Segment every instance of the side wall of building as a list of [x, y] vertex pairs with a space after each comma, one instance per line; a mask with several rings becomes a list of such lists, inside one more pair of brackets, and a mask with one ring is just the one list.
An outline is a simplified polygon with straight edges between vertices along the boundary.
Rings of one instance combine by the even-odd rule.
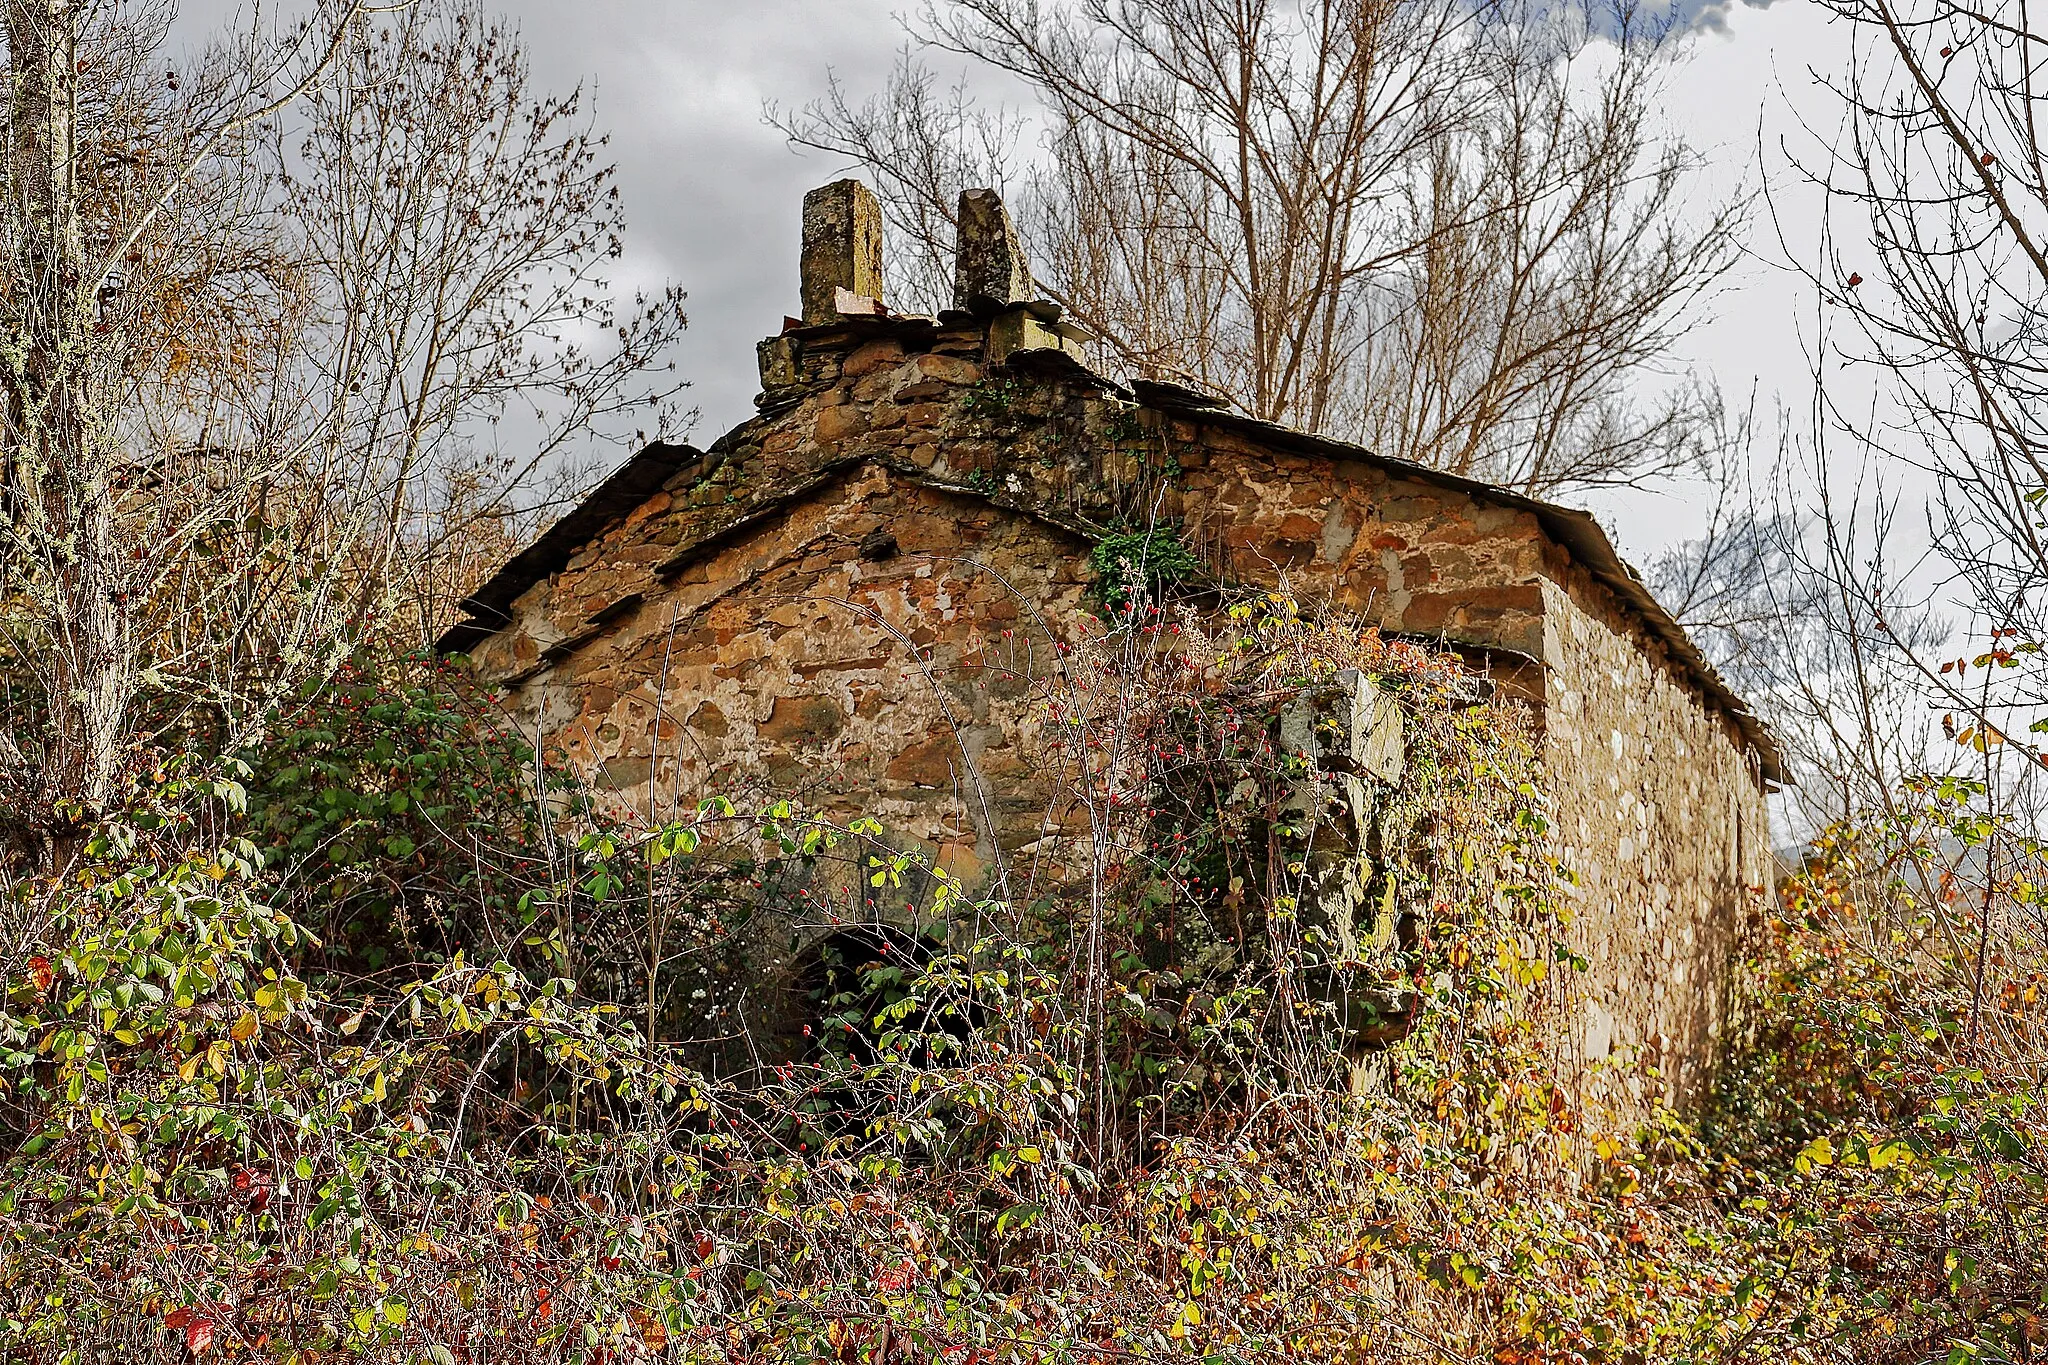
[[1762, 787], [1748, 757], [1731, 740], [1728, 724], [1662, 667], [1579, 572], [1566, 568], [1557, 575], [1577, 591], [1546, 581], [1544, 656], [1548, 675], [1543, 750], [1561, 855], [1577, 877], [1572, 943], [1591, 965], [1577, 979], [1581, 1047], [1596, 1076], [1606, 1070], [1636, 1103], [1651, 1097], [1645, 1067], [1657, 1068], [1666, 1098], [1688, 1098], [1706, 1078], [1722, 1019], [1729, 957], [1749, 906], [1770, 877], [1768, 822]]
[[1220, 544], [1219, 570], [1254, 582], [1282, 575], [1304, 595], [1335, 601], [1380, 621], [1385, 629], [1466, 640], [1534, 654], [1541, 644], [1542, 535], [1532, 516], [1518, 510], [1484, 505], [1465, 495], [1393, 476], [1363, 462], [1268, 450], [1240, 436], [1203, 431], [1175, 451], [1186, 472], [1184, 504], [1190, 535], [1199, 543]]
[[1183, 509], [1194, 536], [1219, 547], [1231, 571], [1254, 580], [1281, 575], [1309, 597], [1339, 602], [1393, 629], [1481, 647], [1498, 680], [1535, 705], [1543, 727], [1545, 762], [1565, 860], [1579, 878], [1570, 940], [1591, 966], [1574, 980], [1581, 1001], [1574, 1025], [1595, 1086], [1637, 1105], [1660, 1089], [1668, 1098], [1690, 1095], [1707, 1074], [1722, 1020], [1724, 985], [1736, 933], [1772, 866], [1763, 788], [1741, 736], [1599, 581], [1548, 539], [1533, 515], [1358, 462], [1266, 448], [1230, 433], [1202, 433], [1182, 425], [1174, 448], [1187, 472]]
[[1189, 538], [1220, 576], [1244, 582], [1285, 581], [1305, 599], [1341, 605], [1388, 630], [1472, 647], [1512, 694], [1541, 706], [1542, 675], [1537, 663], [1544, 645], [1542, 579], [1547, 541], [1533, 514], [1399, 475], [1363, 461], [1271, 448], [1239, 433], [1182, 420], [1172, 422], [1167, 450], [1183, 472], [1178, 507]]

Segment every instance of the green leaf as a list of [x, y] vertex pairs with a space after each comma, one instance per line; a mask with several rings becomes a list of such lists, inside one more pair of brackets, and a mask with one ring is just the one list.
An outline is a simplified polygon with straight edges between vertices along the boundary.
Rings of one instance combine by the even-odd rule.
[[997, 1219], [996, 1228], [997, 1235], [1005, 1235], [1012, 1232], [1022, 1232], [1033, 1224], [1042, 1212], [1043, 1206], [1035, 1203], [1018, 1203], [1004, 1211]]

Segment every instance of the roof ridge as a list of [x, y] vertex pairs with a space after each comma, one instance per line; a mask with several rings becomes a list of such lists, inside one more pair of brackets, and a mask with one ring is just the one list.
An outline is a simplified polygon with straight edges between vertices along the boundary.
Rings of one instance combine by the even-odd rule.
[[[1766, 781], [1789, 782], [1781, 752], [1766, 726], [1705, 657], [1682, 626], [1655, 598], [1591, 512], [1404, 458], [1385, 455], [1354, 442], [1261, 419], [1226, 407], [1224, 399], [1181, 384], [1142, 380], [1127, 386], [1093, 369], [1068, 350], [1018, 350], [992, 369], [1081, 379], [1137, 407], [1253, 436], [1267, 447], [1356, 462], [1533, 514], [1548, 536], [1615, 596], [1757, 752]], [[799, 403], [801, 397], [778, 397], [713, 441], [708, 453], [687, 444], [650, 443], [603, 480], [573, 509], [459, 604], [469, 618], [447, 629], [435, 644], [440, 652], [464, 652], [510, 622], [509, 607], [528, 588], [565, 565], [576, 549], [604, 532], [696, 460], [716, 472], [749, 430], [770, 423]], [[934, 479], [906, 463], [871, 452], [795, 470], [787, 491], [752, 504], [745, 516], [698, 539], [698, 546], [752, 523], [762, 512], [814, 491], [832, 472], [866, 460], [918, 481], [1032, 515], [1044, 512], [980, 486]], [[804, 325], [783, 334], [818, 342], [842, 335], [855, 343], [889, 336], [930, 338], [953, 319], [857, 315], [826, 324]]]

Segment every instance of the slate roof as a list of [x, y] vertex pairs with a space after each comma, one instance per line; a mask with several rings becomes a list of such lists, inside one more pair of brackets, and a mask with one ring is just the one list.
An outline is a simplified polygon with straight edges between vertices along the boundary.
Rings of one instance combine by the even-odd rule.
[[565, 566], [574, 553], [655, 493], [678, 471], [706, 457], [692, 446], [655, 442], [643, 448], [594, 488], [573, 510], [556, 522], [533, 543], [506, 562], [487, 582], [458, 604], [468, 618], [447, 630], [435, 644], [441, 653], [463, 653], [510, 622], [510, 608], [525, 591]]

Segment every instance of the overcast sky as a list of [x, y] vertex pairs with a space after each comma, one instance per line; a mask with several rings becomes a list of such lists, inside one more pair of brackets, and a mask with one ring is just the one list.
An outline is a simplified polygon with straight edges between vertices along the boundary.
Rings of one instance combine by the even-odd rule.
[[[845, 168], [818, 154], [799, 155], [762, 121], [764, 101], [799, 104], [817, 96], [835, 71], [856, 95], [879, 89], [905, 37], [893, 16], [907, 0], [496, 0], [497, 7], [517, 20], [530, 46], [537, 86], [558, 89], [583, 81], [594, 94], [597, 123], [611, 131], [631, 224], [624, 284], [678, 281], [689, 291], [690, 329], [677, 358], [702, 415], [690, 437], [701, 445], [749, 415], [756, 384], [754, 345], [796, 307], [796, 246], [801, 195]], [[1675, 75], [1669, 114], [1690, 140], [1713, 155], [1717, 169], [1704, 191], [1785, 178], [1774, 149], [1778, 134], [1794, 127], [1786, 105], [1825, 110], [1810, 94], [1808, 67], [1835, 68], [1841, 36], [1808, 0], [1782, 0], [1767, 8], [1714, 0], [1700, 15], [1693, 56]], [[1797, 406], [1808, 388], [1796, 326], [1797, 292], [1791, 278], [1762, 259], [1752, 262], [1717, 305], [1717, 319], [1693, 331], [1686, 360], [1711, 368], [1731, 395], [1745, 399], [1755, 383], [1768, 406], [1780, 392]], [[1639, 561], [1694, 525], [1697, 489], [1603, 496], [1591, 503]], [[232, 0], [187, 0], [186, 19], [197, 24], [235, 10]], [[1778, 255], [1770, 223], [1759, 220], [1756, 247], [1762, 255]], [[1794, 222], [1810, 213], [1792, 196]]]

